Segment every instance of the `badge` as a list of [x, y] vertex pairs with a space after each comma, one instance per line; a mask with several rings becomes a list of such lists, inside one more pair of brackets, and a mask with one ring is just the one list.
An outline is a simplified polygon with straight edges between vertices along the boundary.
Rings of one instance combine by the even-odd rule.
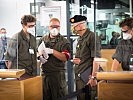
[[29, 49], [29, 53], [32, 54], [34, 54], [34, 50], [33, 49]]

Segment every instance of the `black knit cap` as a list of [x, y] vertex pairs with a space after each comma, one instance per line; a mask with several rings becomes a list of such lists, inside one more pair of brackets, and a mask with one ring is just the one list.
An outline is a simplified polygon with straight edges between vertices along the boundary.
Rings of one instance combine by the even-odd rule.
[[86, 21], [88, 19], [84, 16], [80, 15], [75, 15], [74, 17], [70, 18], [70, 22], [73, 23], [79, 22], [82, 21]]

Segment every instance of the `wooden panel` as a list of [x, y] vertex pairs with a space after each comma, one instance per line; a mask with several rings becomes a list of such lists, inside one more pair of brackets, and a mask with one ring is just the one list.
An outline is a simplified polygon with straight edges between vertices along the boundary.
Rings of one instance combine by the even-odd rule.
[[[102, 58], [106, 58], [108, 60], [107, 65], [107, 71], [110, 71], [111, 70], [112, 62], [113, 61], [112, 56], [115, 52], [115, 49], [102, 49], [101, 52]], [[119, 66], [118, 70], [122, 70], [121, 66]]]
[[107, 83], [102, 81], [98, 83], [98, 100], [133, 100], [133, 84], [131, 83], [132, 84], [128, 83]]
[[1, 80], [0, 83], [0, 100], [24, 100], [22, 96], [23, 94], [21, 92], [21, 86], [19, 81], [13, 80]]
[[37, 77], [30, 78], [23, 80], [19, 80], [13, 79], [15, 80], [10, 80], [4, 79], [6, 80], [0, 80], [0, 100], [42, 100], [42, 78], [41, 76], [37, 76]]
[[38, 76], [39, 77], [32, 78], [22, 81], [24, 85], [24, 100], [42, 100], [42, 77]]

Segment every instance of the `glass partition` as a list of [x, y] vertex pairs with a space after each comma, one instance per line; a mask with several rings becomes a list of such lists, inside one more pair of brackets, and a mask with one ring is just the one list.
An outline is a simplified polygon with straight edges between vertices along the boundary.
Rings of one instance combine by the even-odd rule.
[[[0, 3], [0, 11], [1, 15], [0, 20], [1, 24], [0, 22], [0, 30], [1, 28], [0, 33], [0, 66], [2, 63], [6, 64], [4, 63], [10, 60], [13, 63], [10, 63], [13, 69], [18, 69], [18, 58], [20, 51], [18, 54], [17, 50], [18, 52], [18, 36], [14, 35], [17, 33], [21, 31], [22, 30], [21, 17], [24, 15], [30, 14], [34, 14], [35, 16], [35, 13], [32, 13], [34, 9], [31, 10], [31, 8], [33, 8], [31, 4], [34, 4], [34, 0], [1, 0]], [[3, 29], [5, 29], [5, 33], [1, 33], [3, 32]]]
[[[21, 31], [22, 27], [21, 22], [21, 17], [26, 14], [30, 14], [34, 15], [37, 19], [36, 24], [36, 32], [35, 36], [37, 41], [37, 43], [40, 38], [41, 37], [49, 32], [48, 28], [48, 24], [49, 20], [53, 17], [58, 17], [61, 21], [61, 31], [62, 35], [70, 40], [72, 47], [72, 58], [74, 55], [76, 50], [77, 38], [79, 37], [71, 33], [70, 28], [69, 18], [77, 14], [80, 14], [86, 16], [88, 20], [87, 26], [91, 31], [95, 32], [96, 35], [100, 40], [101, 49], [114, 49], [122, 38], [122, 35], [121, 30], [119, 27], [119, 22], [123, 19], [130, 17], [130, 9], [129, 0], [67, 0], [16, 0], [0, 0], [0, 10], [1, 14], [0, 21], [0, 28], [5, 28], [7, 32], [6, 36], [8, 40], [7, 44], [8, 48], [6, 48], [13, 57], [16, 57], [15, 61], [16, 63], [15, 67], [18, 68], [18, 58], [19, 54], [16, 52], [18, 47], [18, 42], [17, 38], [13, 38], [14, 34], [20, 31]], [[0, 40], [0, 55], [3, 49], [2, 42]], [[40, 72], [40, 64], [38, 64], [38, 75]], [[3, 61], [2, 57], [0, 57], [0, 61]], [[71, 66], [69, 70], [73, 70]], [[67, 74], [68, 75], [69, 71]]]
[[121, 28], [120, 30], [119, 26], [119, 22], [123, 19], [128, 18], [126, 17], [130, 17], [129, 8], [129, 0], [113, 0], [115, 1], [109, 0], [97, 0], [96, 3], [97, 1], [97, 6], [96, 11], [97, 9], [96, 16], [96, 32], [100, 38], [101, 39], [101, 43], [103, 50], [104, 48], [111, 49], [115, 49], [117, 45], [122, 38]]
[[[1, 29], [2, 27], [6, 28], [7, 32], [6, 36], [10, 38], [14, 34], [21, 30], [21, 19], [22, 15], [27, 14], [31, 14], [35, 15], [37, 19], [36, 26], [36, 35], [37, 39], [48, 32], [48, 28], [46, 24], [48, 22], [47, 18], [50, 17], [48, 18], [55, 16], [61, 19], [62, 25], [60, 25], [64, 27], [62, 27], [63, 35], [65, 36], [67, 35], [69, 31], [67, 29], [67, 21], [66, 14], [67, 12], [69, 13], [70, 12], [70, 17], [74, 16], [75, 14], [79, 14], [84, 15], [87, 17], [88, 21], [88, 28], [93, 31], [99, 36], [101, 44], [103, 49], [106, 48], [115, 48], [117, 44], [118, 44], [122, 37], [121, 29], [119, 27], [119, 22], [123, 19], [127, 17], [130, 17], [129, 6], [130, 8], [129, 1], [130, 0], [113, 0], [115, 1], [109, 0], [89, 0], [85, 1], [79, 0], [70, 0], [69, 2], [70, 6], [69, 11], [67, 11], [66, 10], [66, 3], [59, 3], [59, 1], [49, 0], [48, 1], [44, 0], [24, 0], [26, 1], [18, 0], [11, 0], [13, 1], [5, 0], [1, 0], [0, 7], [1, 17], [0, 21], [1, 21], [0, 25]], [[77, 37], [72, 34], [70, 35], [73, 40], [74, 41]], [[75, 48], [74, 46], [73, 49]]]

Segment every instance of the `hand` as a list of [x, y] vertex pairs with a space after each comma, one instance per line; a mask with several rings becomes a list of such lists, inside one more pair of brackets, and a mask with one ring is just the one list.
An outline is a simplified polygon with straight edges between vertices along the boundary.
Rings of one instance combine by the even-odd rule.
[[46, 63], [48, 61], [42, 56], [39, 57], [39, 58], [42, 64]]
[[40, 56], [44, 55], [42, 56], [46, 59], [48, 59], [49, 56], [48, 55], [45, 50], [46, 46], [45, 48], [45, 45], [43, 41], [39, 46], [38, 49], [38, 53]]
[[47, 48], [45, 48], [45, 52], [48, 54], [53, 54], [53, 49]]
[[92, 78], [90, 78], [87, 84], [90, 84], [92, 88], [93, 87], [97, 85], [97, 80]]
[[5, 62], [7, 68], [10, 69], [12, 64], [12, 62], [8, 60], [8, 61]]
[[40, 57], [41, 56], [43, 56], [43, 58], [48, 59], [49, 57], [49, 56], [44, 50], [41, 52], [38, 51], [38, 53], [37, 58], [39, 54]]
[[73, 58], [73, 63], [75, 64], [79, 64], [81, 60], [78, 58]]

